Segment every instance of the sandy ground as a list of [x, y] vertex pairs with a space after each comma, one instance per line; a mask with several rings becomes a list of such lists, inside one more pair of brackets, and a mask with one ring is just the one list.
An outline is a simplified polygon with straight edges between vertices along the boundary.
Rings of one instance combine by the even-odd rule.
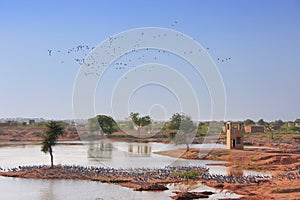
[[[0, 141], [3, 142], [13, 142], [17, 141], [35, 142], [42, 141], [42, 137], [41, 137], [44, 131], [44, 129], [43, 128], [35, 127], [31, 127], [12, 125], [8, 125], [10, 126], [0, 126]], [[65, 134], [57, 140], [61, 141], [65, 141], [77, 140], [81, 139], [79, 138], [75, 128], [73, 127], [66, 127], [64, 130]]]

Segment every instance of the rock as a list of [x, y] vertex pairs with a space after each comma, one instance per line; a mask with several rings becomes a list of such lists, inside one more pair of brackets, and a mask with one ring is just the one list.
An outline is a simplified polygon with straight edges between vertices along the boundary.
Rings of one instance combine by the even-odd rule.
[[171, 198], [177, 200], [185, 200], [194, 199], [205, 198], [209, 198], [209, 195], [203, 193], [210, 193], [214, 194], [211, 192], [173, 192], [177, 194], [176, 196], [172, 196]]
[[200, 192], [204, 195], [211, 195], [216, 193], [209, 191], [202, 191], [204, 192]]
[[158, 190], [167, 190], [169, 189], [165, 186], [161, 184], [158, 184], [154, 183], [156, 184], [151, 184], [143, 185], [140, 187], [134, 190], [137, 191], [149, 191], [153, 190], [151, 191], [155, 190], [153, 191]]
[[224, 184], [218, 184], [214, 186], [216, 187], [214, 188], [224, 188]]

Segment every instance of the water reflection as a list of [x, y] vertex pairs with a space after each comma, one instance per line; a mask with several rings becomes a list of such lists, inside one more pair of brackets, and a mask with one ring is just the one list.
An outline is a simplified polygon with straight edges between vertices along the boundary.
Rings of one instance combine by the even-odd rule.
[[113, 160], [115, 155], [115, 157], [117, 157], [121, 156], [130, 157], [150, 157], [152, 152], [152, 148], [151, 144], [137, 143], [131, 143], [127, 145], [121, 145], [117, 143], [114, 144], [106, 140], [100, 140], [98, 141], [90, 141], [87, 146], [88, 146], [87, 152], [88, 158], [91, 161], [102, 161]]
[[53, 183], [54, 184], [52, 180], [50, 180], [47, 182], [44, 183], [48, 185], [45, 187], [40, 188], [40, 198], [38, 199], [45, 200], [52, 200], [57, 199], [57, 198], [54, 191], [54, 187]]
[[112, 156], [113, 144], [109, 142], [102, 140], [98, 141], [95, 141], [97, 142], [91, 141], [88, 145], [88, 149], [87, 154], [88, 152], [88, 158], [90, 158], [92, 160], [103, 160], [112, 159]]
[[150, 145], [144, 144], [129, 144], [128, 147], [128, 151], [129, 153], [138, 154], [144, 156], [150, 156], [150, 155], [152, 151], [152, 149]]

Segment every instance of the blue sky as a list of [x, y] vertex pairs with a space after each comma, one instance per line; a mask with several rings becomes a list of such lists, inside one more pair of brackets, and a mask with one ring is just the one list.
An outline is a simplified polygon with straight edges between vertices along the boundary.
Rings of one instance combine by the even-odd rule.
[[[299, 91], [300, 81], [299, 77], [300, 73], [300, 0], [252, 0], [222, 1], [218, 0], [202, 1], [91, 1], [33, 1], [1, 0], [0, 5], [0, 88], [1, 92], [0, 105], [0, 117], [38, 117], [62, 119], [72, 118], [72, 99], [73, 85], [80, 66], [69, 56], [60, 52], [49, 56], [47, 50], [51, 49], [64, 51], [80, 44], [95, 46], [110, 36], [129, 29], [144, 27], [156, 27], [171, 28], [184, 33], [194, 38], [204, 47], [209, 47], [208, 52], [218, 67], [224, 83], [227, 98], [226, 119], [242, 119], [251, 118], [255, 120], [262, 118], [269, 120], [281, 119], [286, 120], [293, 120], [300, 117], [300, 95]], [[219, 62], [216, 58], [225, 58], [231, 56], [230, 62]], [[143, 98], [137, 98], [139, 106]], [[176, 20], [178, 24], [172, 26]]]

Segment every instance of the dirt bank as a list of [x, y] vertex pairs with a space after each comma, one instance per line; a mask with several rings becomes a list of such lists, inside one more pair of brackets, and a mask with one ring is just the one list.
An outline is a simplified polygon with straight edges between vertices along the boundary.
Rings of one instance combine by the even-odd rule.
[[227, 163], [221, 165], [230, 167], [226, 173], [236, 175], [242, 175], [242, 170], [251, 170], [267, 172], [275, 176], [279, 174], [285, 174], [290, 173], [298, 174], [298, 177], [294, 179], [293, 178], [289, 179], [285, 177], [281, 178], [272, 178], [267, 181], [263, 181], [256, 184], [238, 183], [231, 184], [225, 183], [218, 183], [215, 181], [203, 181], [203, 184], [222, 190], [228, 190], [241, 195], [244, 195], [243, 199], [300, 199], [300, 191], [299, 187], [300, 183], [299, 175], [300, 163], [300, 154], [291, 154], [280, 151], [280, 149], [275, 150], [265, 149], [252, 149], [238, 150], [214, 149], [206, 155], [205, 154], [210, 150], [192, 148], [189, 152], [184, 149], [180, 149], [158, 152], [155, 153], [167, 156], [178, 157], [186, 159], [202, 159], [222, 161], [227, 161]]
[[180, 174], [192, 170], [200, 174], [206, 172], [207, 169], [200, 167], [184, 167], [184, 166], [160, 168], [161, 169], [148, 169], [144, 168], [132, 169], [118, 169], [110, 168], [94, 167], [72, 166], [55, 166], [54, 168], [50, 168], [47, 166], [24, 166], [25, 167], [11, 169], [10, 171], [0, 172], [0, 176], [15, 177], [25, 178], [42, 179], [62, 179], [85, 180], [98, 181], [102, 182], [115, 183], [127, 187], [132, 188], [138, 191], [147, 190], [166, 190], [166, 184], [171, 183], [177, 183], [185, 181], [185, 178], [181, 177]]
[[[42, 141], [42, 135], [45, 129], [46, 128], [40, 127], [28, 126], [12, 125], [8, 125], [6, 126], [0, 126], [0, 141], [3, 142], [12, 142], [19, 141], [23, 142], [26, 141], [31, 142], [35, 142]], [[64, 135], [57, 140], [62, 141], [69, 141], [74, 140], [72, 141], [78, 140], [80, 139], [75, 128], [76, 127], [66, 127], [64, 130]]]

